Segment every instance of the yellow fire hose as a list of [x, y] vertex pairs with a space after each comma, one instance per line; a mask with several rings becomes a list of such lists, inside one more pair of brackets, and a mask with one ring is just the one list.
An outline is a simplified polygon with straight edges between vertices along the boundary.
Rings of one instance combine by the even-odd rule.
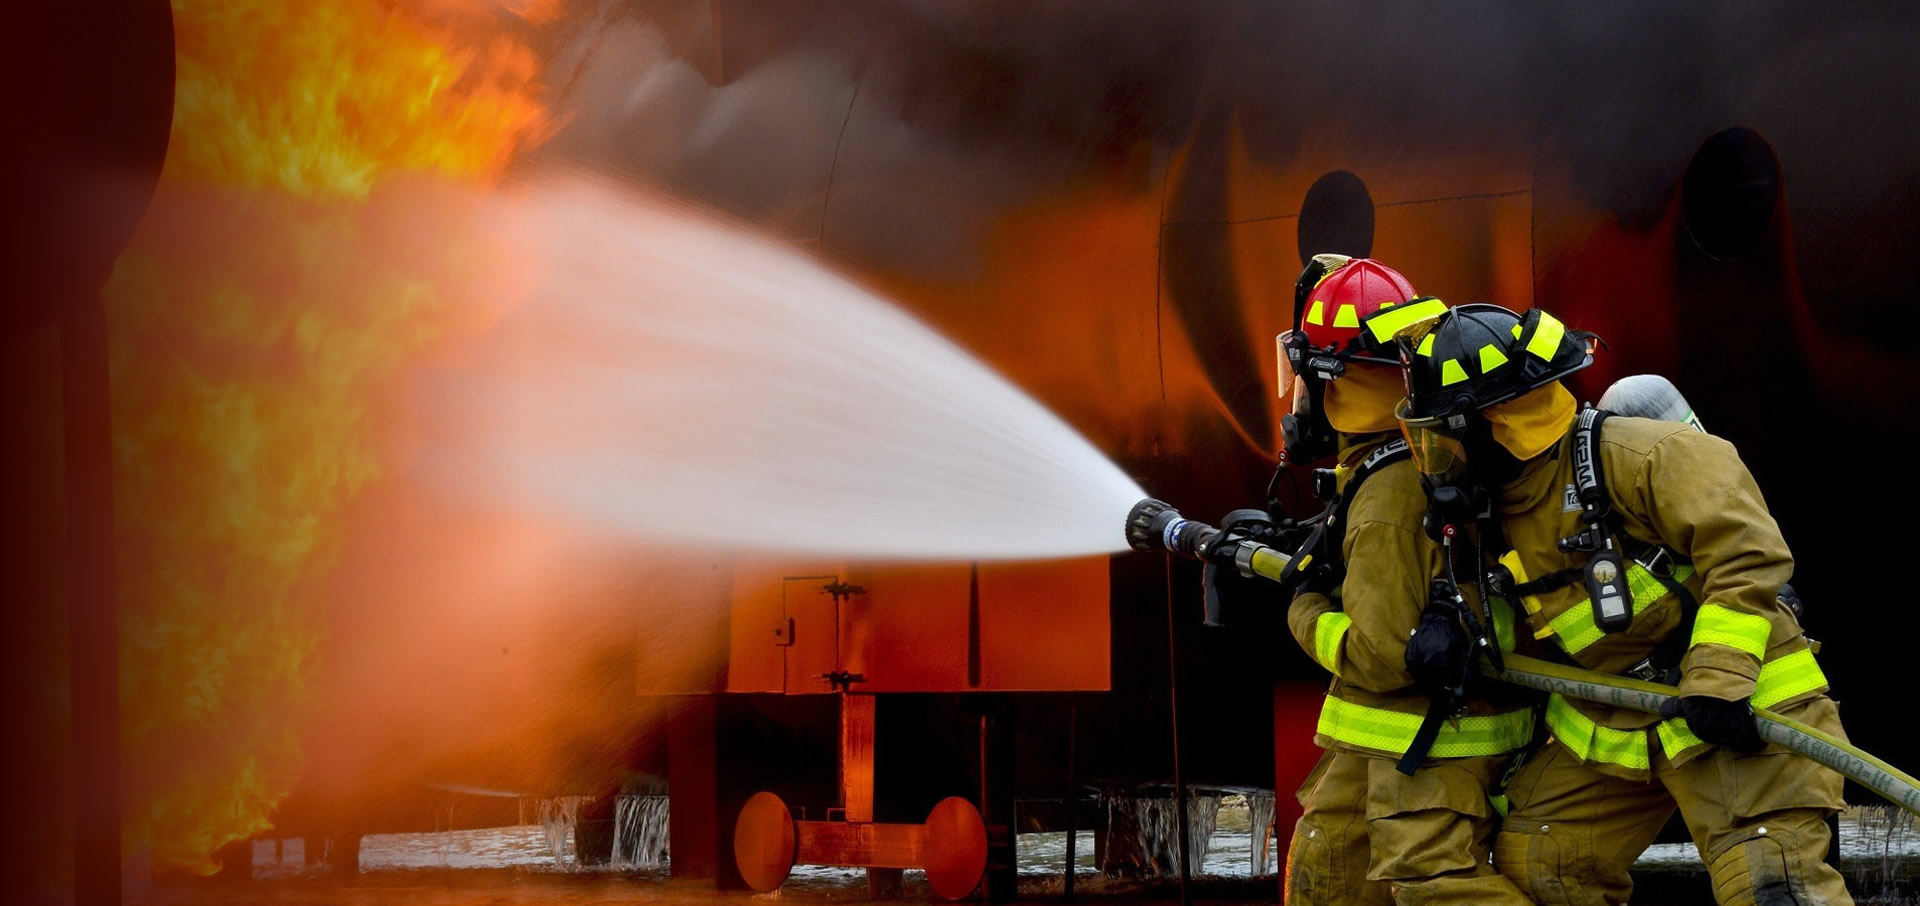
[[[1755, 709], [1761, 736], [1768, 741], [1801, 754], [1848, 777], [1916, 815], [1920, 815], [1920, 781], [1875, 756], [1813, 727], [1762, 709]], [[1504, 670], [1497, 670], [1483, 661], [1479, 667], [1484, 675], [1510, 684], [1640, 712], [1657, 714], [1677, 693], [1675, 688], [1508, 653], [1503, 655]]]

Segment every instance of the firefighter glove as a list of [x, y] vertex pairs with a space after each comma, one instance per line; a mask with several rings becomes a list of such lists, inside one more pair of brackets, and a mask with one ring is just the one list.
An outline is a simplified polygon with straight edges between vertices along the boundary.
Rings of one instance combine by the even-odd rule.
[[1702, 741], [1743, 754], [1751, 754], [1761, 750], [1766, 744], [1759, 732], [1755, 715], [1748, 699], [1729, 700], [1697, 695], [1676, 697], [1663, 706], [1662, 715], [1684, 717], [1690, 730]]
[[1434, 600], [1426, 607], [1408, 642], [1405, 656], [1406, 666], [1416, 686], [1430, 694], [1459, 693], [1467, 673], [1472, 652], [1472, 641], [1462, 626], [1455, 605], [1450, 601]]

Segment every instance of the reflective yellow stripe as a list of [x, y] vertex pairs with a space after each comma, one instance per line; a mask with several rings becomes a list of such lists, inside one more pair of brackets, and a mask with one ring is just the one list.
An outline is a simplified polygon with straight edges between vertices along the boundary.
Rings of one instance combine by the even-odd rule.
[[1450, 359], [1442, 363], [1442, 386], [1447, 386], [1465, 381], [1467, 377], [1459, 361]]
[[1445, 312], [1445, 304], [1438, 299], [1417, 300], [1390, 310], [1385, 306], [1364, 321], [1366, 328], [1376, 342], [1387, 342], [1404, 331], [1425, 321], [1437, 318]]
[[1499, 349], [1489, 344], [1482, 347], [1479, 352], [1480, 369], [1483, 374], [1491, 371], [1506, 363], [1508, 359]]
[[1560, 321], [1544, 311], [1540, 311], [1539, 319], [1534, 333], [1527, 345], [1527, 351], [1544, 361], [1551, 361], [1565, 333], [1565, 327]]
[[1692, 733], [1684, 718], [1674, 718], [1663, 721], [1656, 726], [1662, 748], [1669, 759], [1676, 758], [1690, 749], [1705, 745], [1705, 742]]
[[1435, 336], [1430, 333], [1421, 340], [1417, 349], [1417, 353], [1424, 357], [1430, 357], [1434, 346]]
[[1737, 611], [1720, 605], [1704, 604], [1697, 613], [1689, 647], [1705, 644], [1719, 644], [1742, 650], [1758, 658], [1764, 657], [1772, 626], [1764, 616]]
[[[1604, 634], [1594, 622], [1590, 603], [1584, 598], [1552, 620], [1548, 628], [1560, 637], [1563, 648], [1570, 653], [1576, 653], [1598, 641]], [[1632, 612], [1636, 616], [1669, 593], [1668, 586], [1638, 563], [1630, 561], [1628, 565], [1628, 584], [1633, 601]], [[1693, 567], [1682, 564], [1675, 567], [1672, 581], [1683, 582], [1693, 575]]]
[[1751, 703], [1755, 708], [1767, 708], [1779, 703], [1822, 688], [1829, 684], [1811, 649], [1803, 649], [1761, 665]]
[[[1423, 720], [1423, 715], [1362, 706], [1330, 696], [1325, 699], [1317, 730], [1324, 737], [1346, 744], [1393, 754], [1403, 754], [1411, 744]], [[1519, 748], [1528, 742], [1532, 732], [1532, 715], [1523, 709], [1504, 713], [1458, 718], [1442, 725], [1429, 756], [1446, 758], [1501, 754]]]
[[1339, 611], [1330, 611], [1320, 615], [1316, 620], [1314, 634], [1315, 656], [1321, 665], [1336, 675], [1340, 674], [1340, 647], [1345, 635], [1353, 624], [1351, 618]]
[[1356, 328], [1360, 326], [1355, 307], [1352, 303], [1343, 303], [1338, 307], [1333, 324], [1334, 327], [1349, 328]]
[[1306, 323], [1318, 326], [1324, 326], [1324, 301], [1316, 299], [1311, 302], [1309, 310], [1304, 319]]
[[1641, 730], [1628, 731], [1601, 727], [1581, 713], [1563, 697], [1556, 694], [1550, 696], [1546, 717], [1547, 724], [1554, 736], [1574, 754], [1584, 761], [1602, 761], [1640, 770], [1650, 770], [1651, 762], [1645, 732]]
[[1515, 617], [1512, 608], [1502, 597], [1492, 597], [1490, 606], [1494, 628], [1496, 643], [1501, 650], [1507, 652], [1515, 651], [1516, 646], [1514, 628]]

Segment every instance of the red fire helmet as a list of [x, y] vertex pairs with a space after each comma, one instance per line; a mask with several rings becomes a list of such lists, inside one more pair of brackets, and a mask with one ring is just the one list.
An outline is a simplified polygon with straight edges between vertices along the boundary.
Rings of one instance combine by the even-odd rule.
[[1409, 281], [1398, 272], [1372, 259], [1351, 260], [1327, 273], [1310, 291], [1301, 321], [1301, 329], [1312, 348], [1337, 352], [1349, 352], [1362, 335], [1360, 322], [1375, 312], [1411, 301], [1418, 295]]

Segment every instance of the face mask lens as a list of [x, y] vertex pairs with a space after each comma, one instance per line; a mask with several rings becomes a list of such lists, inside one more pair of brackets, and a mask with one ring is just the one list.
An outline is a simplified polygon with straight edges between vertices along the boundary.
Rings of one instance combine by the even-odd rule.
[[1398, 412], [1403, 435], [1407, 441], [1411, 457], [1419, 471], [1437, 482], [1449, 483], [1463, 476], [1466, 468], [1465, 444], [1460, 436], [1447, 428], [1444, 418], [1407, 418], [1404, 402]]

